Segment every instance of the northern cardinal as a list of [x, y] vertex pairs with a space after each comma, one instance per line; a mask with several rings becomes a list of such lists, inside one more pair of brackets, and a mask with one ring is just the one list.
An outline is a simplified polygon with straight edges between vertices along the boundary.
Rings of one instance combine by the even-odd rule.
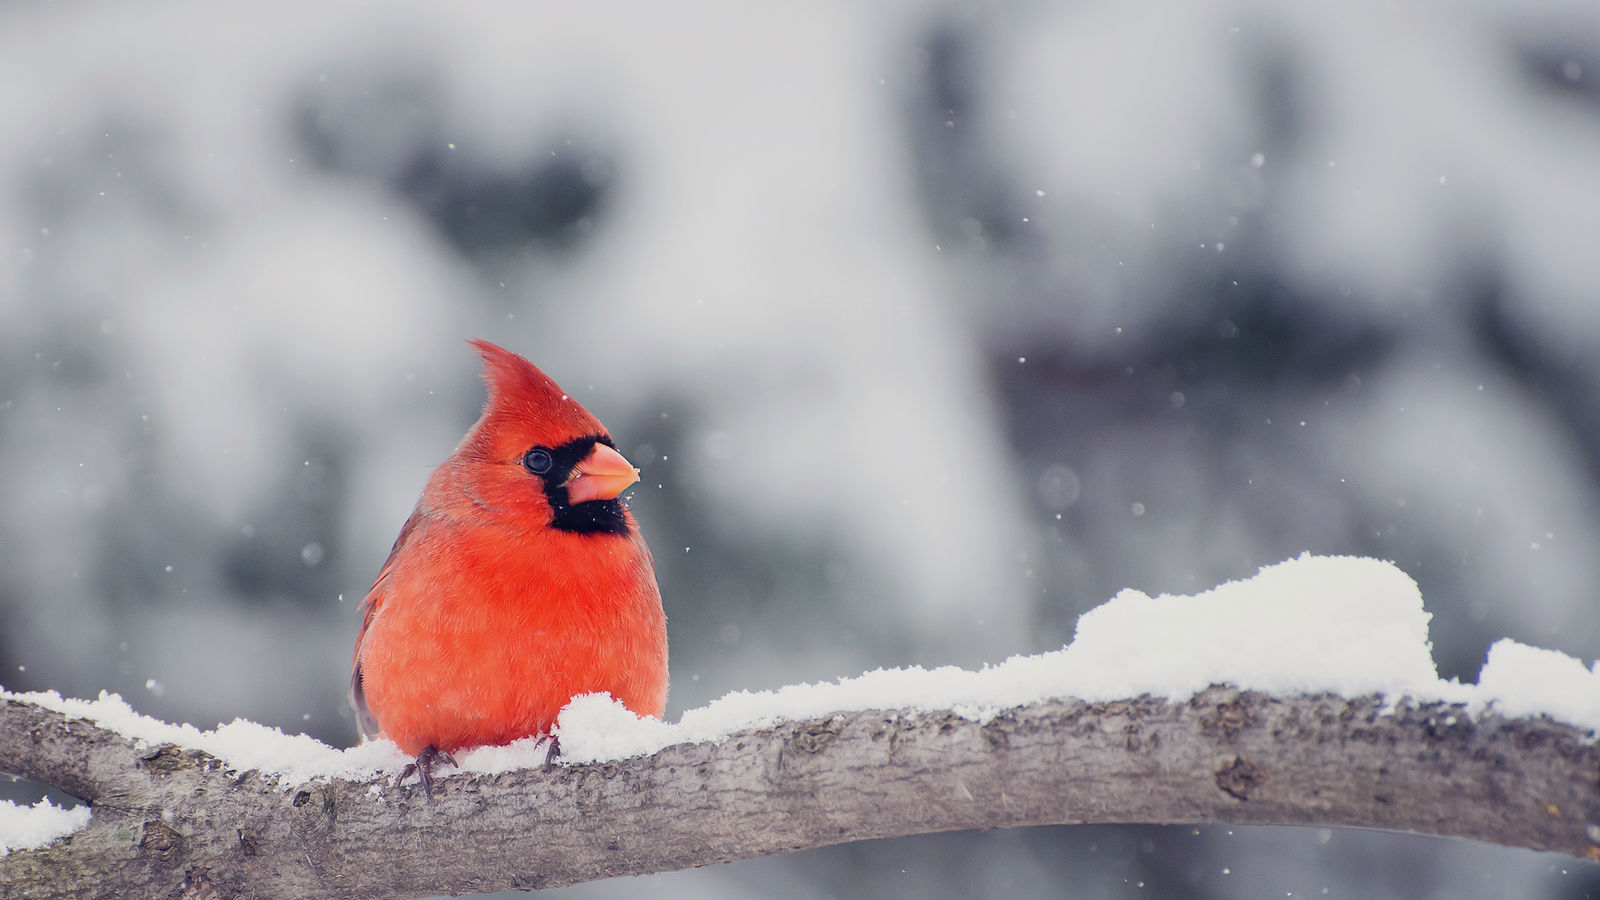
[[601, 423], [529, 361], [485, 340], [469, 342], [483, 358], [488, 397], [483, 413], [448, 459], [434, 471], [365, 599], [350, 694], [364, 735], [388, 737], [415, 760], [400, 777], [416, 771], [430, 796], [432, 766], [453, 761], [450, 751], [548, 733], [560, 710], [574, 695], [605, 690], [638, 715], [661, 716], [667, 692], [667, 635], [652, 557], [620, 495], [638, 476]]

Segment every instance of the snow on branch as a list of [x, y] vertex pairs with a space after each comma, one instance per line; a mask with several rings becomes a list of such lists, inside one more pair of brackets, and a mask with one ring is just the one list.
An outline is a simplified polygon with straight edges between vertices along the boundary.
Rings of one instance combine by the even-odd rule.
[[0, 805], [1, 898], [273, 896], [371, 898], [549, 887], [614, 876], [664, 871], [851, 841], [945, 830], [1067, 823], [1226, 823], [1396, 828], [1600, 858], [1600, 670], [1559, 653], [1502, 641], [1493, 646], [1476, 686], [1438, 680], [1427, 640], [1427, 616], [1414, 583], [1395, 567], [1373, 560], [1303, 557], [1194, 597], [1151, 597], [1129, 590], [1082, 617], [1071, 646], [973, 671], [951, 668], [882, 670], [839, 682], [728, 695], [671, 723], [637, 718], [602, 694], [575, 698], [557, 722], [563, 756], [553, 765], [535, 740], [461, 753], [461, 771], [437, 780], [431, 802], [413, 785], [391, 784], [405, 759], [387, 740], [342, 750], [240, 720], [208, 732], [144, 718], [114, 697], [86, 701], [0, 691], [0, 771], [56, 787], [88, 803], [93, 813]]
[[1050, 700], [1018, 707], [981, 721], [953, 711], [851, 711], [773, 724], [620, 761], [548, 765], [443, 778], [430, 802], [414, 784], [394, 788], [386, 778], [317, 780], [287, 787], [260, 772], [232, 770], [204, 752], [172, 745], [149, 746], [11, 695], [0, 703], [0, 749], [6, 770], [66, 788], [94, 804], [91, 822], [65, 840], [0, 858], [0, 897], [271, 896], [370, 898], [527, 889], [686, 868], [857, 840], [949, 830], [1068, 823], [1207, 823], [1370, 826], [1461, 837], [1596, 858], [1600, 848], [1600, 747], [1578, 728], [1546, 719], [1471, 715], [1462, 706], [1325, 695], [1282, 697], [1215, 686], [1181, 703], [1149, 696], [1119, 701]]

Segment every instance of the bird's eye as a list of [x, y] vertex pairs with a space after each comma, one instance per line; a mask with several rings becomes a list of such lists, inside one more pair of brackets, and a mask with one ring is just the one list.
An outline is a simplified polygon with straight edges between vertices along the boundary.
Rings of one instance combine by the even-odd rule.
[[535, 475], [545, 475], [551, 471], [553, 464], [553, 457], [549, 451], [540, 447], [535, 447], [527, 452], [523, 458], [522, 462], [525, 468]]

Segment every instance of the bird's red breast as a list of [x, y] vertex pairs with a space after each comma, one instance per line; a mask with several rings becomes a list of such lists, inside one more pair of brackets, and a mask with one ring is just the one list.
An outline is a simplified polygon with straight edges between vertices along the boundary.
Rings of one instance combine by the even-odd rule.
[[639, 715], [661, 716], [667, 692], [667, 644], [664, 615], [650, 555], [631, 514], [617, 496], [638, 477], [599, 422], [529, 361], [486, 341], [472, 341], [484, 360], [489, 396], [482, 415], [451, 456], [434, 471], [366, 599], [352, 680], [352, 695], [365, 735], [389, 737], [408, 754], [502, 743], [548, 731], [560, 709], [575, 695], [605, 690]]

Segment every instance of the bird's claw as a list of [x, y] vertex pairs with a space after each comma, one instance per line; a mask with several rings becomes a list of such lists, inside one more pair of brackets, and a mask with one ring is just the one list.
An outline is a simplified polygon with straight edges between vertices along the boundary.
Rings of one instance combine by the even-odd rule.
[[436, 764], [446, 763], [452, 766], [458, 765], [450, 753], [438, 750], [435, 746], [429, 745], [419, 752], [414, 762], [406, 764], [396, 780], [397, 786], [414, 773], [418, 775], [426, 796], [431, 800], [432, 770]]

